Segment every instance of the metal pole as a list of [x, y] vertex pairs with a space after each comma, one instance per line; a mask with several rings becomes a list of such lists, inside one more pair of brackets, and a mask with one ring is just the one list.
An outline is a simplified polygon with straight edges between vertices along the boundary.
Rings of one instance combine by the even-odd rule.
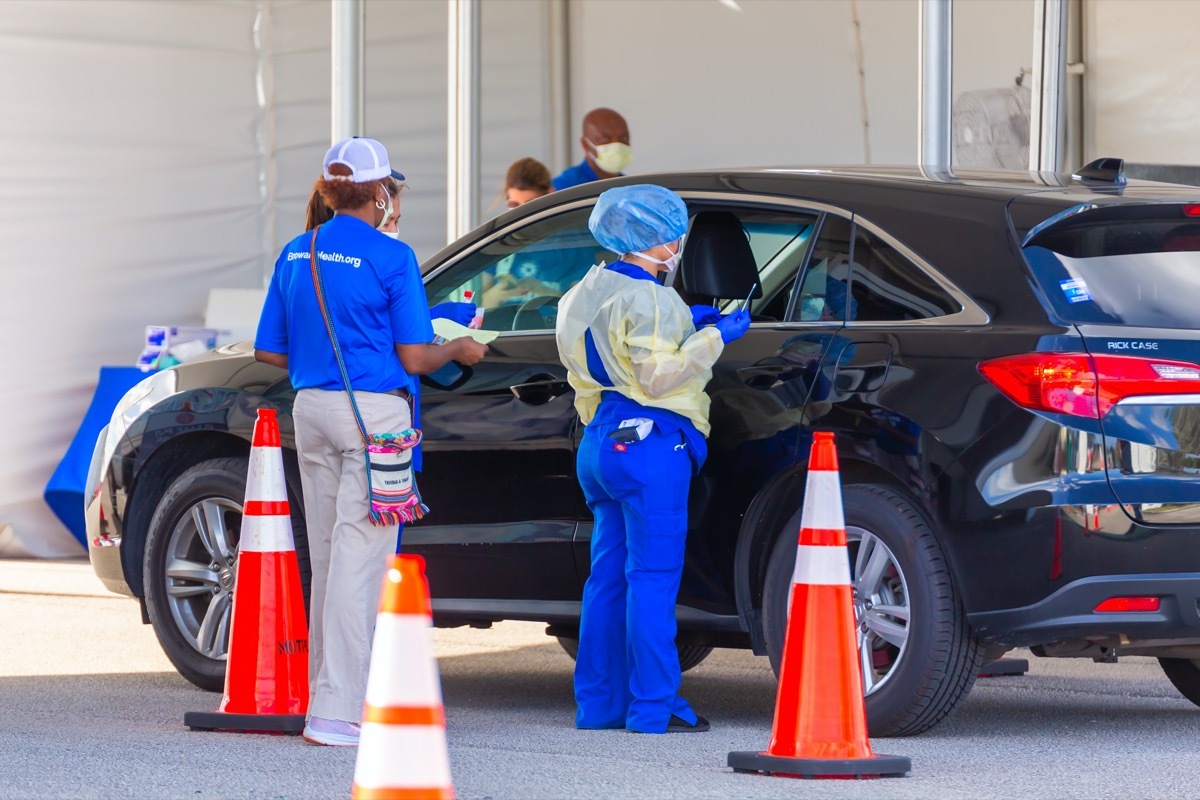
[[1067, 0], [1035, 0], [1033, 73], [1030, 130], [1030, 170], [1056, 173], [1062, 170], [1065, 70], [1065, 59], [1067, 43]]
[[549, 104], [551, 171], [556, 173], [568, 167], [573, 162], [575, 146], [573, 139], [572, 117], [570, 108], [569, 13], [568, 0], [550, 0], [548, 7], [549, 53]]
[[365, 74], [364, 43], [365, 21], [365, 0], [331, 0], [332, 18], [331, 58], [332, 62], [331, 105], [331, 143], [357, 135], [363, 135], [365, 131], [365, 111], [364, 94]]
[[952, 126], [951, 121], [952, 95], [952, 0], [920, 0], [919, 53], [919, 111], [918, 128], [919, 144], [918, 163], [938, 170], [949, 170], [951, 166]]
[[447, 150], [448, 154], [447, 215], [448, 241], [453, 241], [475, 226], [480, 171], [479, 124], [479, 44], [480, 6], [478, 0], [449, 0], [449, 30]]

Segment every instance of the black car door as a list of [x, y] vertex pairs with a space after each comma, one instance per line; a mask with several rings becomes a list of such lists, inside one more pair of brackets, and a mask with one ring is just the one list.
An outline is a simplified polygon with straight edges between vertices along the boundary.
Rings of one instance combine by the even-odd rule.
[[466, 369], [452, 364], [422, 381], [420, 425], [424, 433], [423, 468], [418, 481], [431, 515], [404, 532], [405, 550], [425, 556], [436, 613], [439, 617], [548, 619], [557, 615], [550, 604], [577, 604], [582, 590], [571, 547], [579, 518], [587, 511], [575, 476], [575, 443], [578, 420], [554, 340], [557, 299], [599, 259], [613, 257], [598, 250], [586, 226], [589, 207], [538, 216], [494, 235], [461, 257], [451, 256], [447, 267], [429, 272], [425, 284], [430, 304], [462, 299], [470, 292], [484, 311], [482, 329], [498, 332], [484, 361]]

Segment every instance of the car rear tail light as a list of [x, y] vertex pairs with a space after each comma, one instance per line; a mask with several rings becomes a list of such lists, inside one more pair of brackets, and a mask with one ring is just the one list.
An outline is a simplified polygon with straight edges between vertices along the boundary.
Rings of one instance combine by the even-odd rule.
[[1189, 217], [1200, 217], [1200, 204], [1186, 204], [1182, 206], [1184, 214]]
[[1008, 398], [1024, 408], [1098, 419], [1104, 416], [1113, 405], [1129, 397], [1189, 394], [1200, 394], [1200, 364], [1127, 356], [1101, 355], [1094, 356], [1084, 353], [1031, 353], [990, 360], [979, 364], [979, 371]]
[[1160, 605], [1160, 597], [1151, 597], [1137, 596], [1135, 597], [1113, 597], [1102, 602], [1095, 607], [1094, 612], [1158, 612]]

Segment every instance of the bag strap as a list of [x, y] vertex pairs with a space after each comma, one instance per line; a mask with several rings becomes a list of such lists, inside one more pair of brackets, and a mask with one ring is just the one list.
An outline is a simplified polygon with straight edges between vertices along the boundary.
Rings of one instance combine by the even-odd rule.
[[340, 345], [326, 301], [322, 275], [316, 255], [315, 248], [319, 226], [313, 228], [310, 246], [310, 262], [318, 304], [324, 320], [341, 374], [364, 446], [370, 446], [372, 442], [357, 406], [351, 385], [341, 352]]

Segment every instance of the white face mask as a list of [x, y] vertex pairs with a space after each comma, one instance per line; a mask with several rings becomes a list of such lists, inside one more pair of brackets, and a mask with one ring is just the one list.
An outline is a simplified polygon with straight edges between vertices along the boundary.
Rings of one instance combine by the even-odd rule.
[[597, 166], [603, 171], [610, 174], [621, 174], [631, 164], [633, 156], [630, 145], [620, 142], [615, 142], [599, 145], [594, 144], [589, 139], [584, 140], [596, 150], [593, 158]]
[[398, 240], [399, 234], [398, 230], [396, 231], [385, 231], [381, 230], [380, 232], [384, 235], [390, 238]]
[[385, 212], [377, 229], [381, 230], [384, 224], [388, 222], [395, 212], [391, 194], [385, 191], [386, 201], [386, 206], [382, 201], [376, 200], [376, 207], [384, 210]]
[[666, 260], [661, 260], [642, 252], [635, 253], [638, 257], [666, 267], [665, 274], [668, 283], [677, 268], [682, 248], [681, 242], [677, 242], [675, 252], [670, 255]]

